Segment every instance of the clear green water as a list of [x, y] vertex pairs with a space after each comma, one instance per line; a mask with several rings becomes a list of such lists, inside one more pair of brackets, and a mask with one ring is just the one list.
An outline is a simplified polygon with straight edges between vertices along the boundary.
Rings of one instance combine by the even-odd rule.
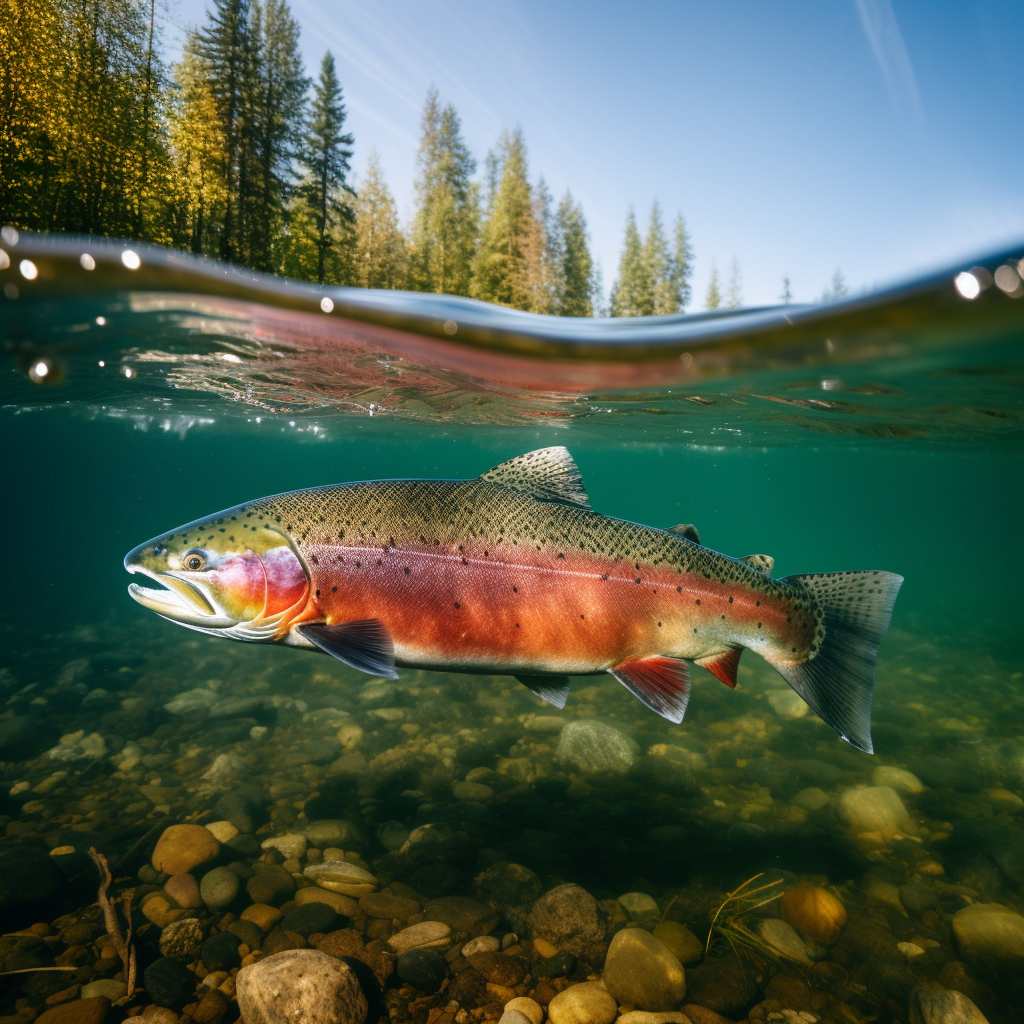
[[[224, 304], [215, 280], [161, 281], [162, 267], [133, 295], [113, 264], [84, 296], [70, 269], [0, 305], [0, 330], [6, 348], [0, 428], [4, 465], [4, 611], [0, 625], [0, 819], [5, 847], [103, 846], [133, 876], [148, 853], [131, 847], [156, 824], [213, 814], [218, 797], [247, 782], [265, 791], [261, 838], [323, 818], [353, 821], [365, 837], [356, 851], [366, 864], [428, 896], [480, 895], [479, 872], [510, 860], [533, 870], [545, 888], [572, 881], [604, 901], [639, 890], [703, 939], [713, 905], [752, 874], [781, 870], [831, 886], [847, 907], [850, 922], [813, 968], [739, 951], [755, 988], [729, 1010], [737, 1020], [773, 993], [825, 1020], [908, 1020], [910, 991], [920, 985], [965, 991], [994, 1022], [1020, 1019], [1020, 954], [970, 951], [953, 933], [953, 914], [974, 902], [1024, 910], [1024, 695], [1018, 567], [1024, 484], [1024, 304], [990, 289], [971, 307], [948, 298], [951, 273], [849, 308], [807, 312], [800, 345], [761, 342], [753, 319], [647, 326], [659, 344], [694, 330], [670, 355], [636, 389], [617, 388], [632, 362], [627, 347], [603, 364], [560, 351], [557, 370], [507, 350], [495, 364], [492, 343], [463, 327], [468, 347], [413, 359], [407, 343], [338, 317], [324, 331], [370, 332], [371, 342], [339, 359], [307, 310], [296, 311], [268, 286], [266, 304], [201, 315], [185, 292]], [[734, 693], [698, 668], [686, 721], [677, 727], [650, 713], [609, 677], [578, 679], [564, 712], [548, 708], [512, 679], [404, 671], [396, 687], [382, 689], [328, 658], [201, 637], [157, 618], [129, 600], [121, 560], [128, 548], [172, 527], [256, 496], [333, 482], [384, 477], [471, 477], [516, 454], [556, 443], [570, 447], [597, 511], [654, 525], [695, 522], [704, 544], [734, 556], [763, 551], [776, 557], [774, 575], [877, 567], [906, 577], [877, 665], [873, 757], [852, 750], [810, 714], [790, 718], [783, 679], [748, 652]], [[900, 795], [908, 816], [894, 833], [865, 839], [844, 818], [844, 794], [887, 766], [914, 771], [926, 789]], [[637, 744], [628, 771], [588, 774], [557, 758], [558, 722], [532, 727], [534, 717], [609, 723]], [[373, 834], [384, 821], [448, 824], [459, 840], [436, 861], [395, 866]], [[87, 906], [94, 897], [83, 865], [66, 862], [69, 882], [58, 896], [11, 911], [6, 931]], [[711, 973], [737, 962], [721, 935], [707, 964], [692, 970], [691, 994], [713, 1001]], [[0, 1013], [39, 1000], [45, 985], [14, 978]], [[902, 907], [897, 889], [915, 880], [930, 893], [928, 910]], [[426, 1019], [427, 1003], [410, 1008], [391, 980], [395, 1019]], [[468, 775], [490, 788], [480, 800], [459, 799], [454, 788]], [[206, 705], [176, 714], [174, 700], [192, 689], [207, 694]], [[41, 248], [36, 261], [61, 269], [78, 253]], [[494, 934], [528, 927], [520, 912], [508, 911]], [[41, 360], [61, 383], [44, 387], [30, 379]], [[417, 299], [374, 296], [383, 313]], [[514, 314], [517, 338], [541, 328]], [[923, 954], [907, 955], [896, 943], [925, 941]], [[483, 316], [454, 304], [445, 315]]]

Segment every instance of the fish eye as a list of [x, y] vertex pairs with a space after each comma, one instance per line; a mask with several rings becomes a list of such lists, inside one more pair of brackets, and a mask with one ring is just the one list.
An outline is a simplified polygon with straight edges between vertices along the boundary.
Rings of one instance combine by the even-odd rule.
[[185, 553], [182, 559], [182, 564], [183, 568], [189, 571], [200, 571], [207, 565], [207, 560], [205, 556], [201, 551], [196, 550], [192, 550]]

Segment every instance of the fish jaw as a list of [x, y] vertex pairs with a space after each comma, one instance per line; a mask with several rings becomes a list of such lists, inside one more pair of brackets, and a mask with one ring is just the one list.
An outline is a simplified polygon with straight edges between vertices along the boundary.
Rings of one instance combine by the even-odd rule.
[[248, 506], [240, 506], [204, 520], [198, 520], [137, 546], [123, 559], [126, 571], [152, 579], [156, 587], [133, 583], [128, 587], [131, 598], [166, 619], [195, 630], [234, 639], [261, 642], [288, 642], [292, 625], [316, 616], [315, 602], [309, 600], [309, 577], [305, 562], [286, 537], [262, 517], [255, 518]]

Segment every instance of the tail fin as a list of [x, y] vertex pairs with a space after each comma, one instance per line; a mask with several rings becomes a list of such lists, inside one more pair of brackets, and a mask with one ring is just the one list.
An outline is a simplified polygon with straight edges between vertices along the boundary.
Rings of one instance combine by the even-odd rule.
[[799, 665], [774, 665], [792, 687], [822, 719], [850, 744], [869, 753], [873, 752], [870, 730], [870, 714], [878, 645], [886, 634], [896, 596], [903, 581], [902, 576], [880, 571], [856, 571], [816, 575], [788, 576], [783, 581], [805, 589], [814, 597], [824, 614], [824, 637], [815, 656]]

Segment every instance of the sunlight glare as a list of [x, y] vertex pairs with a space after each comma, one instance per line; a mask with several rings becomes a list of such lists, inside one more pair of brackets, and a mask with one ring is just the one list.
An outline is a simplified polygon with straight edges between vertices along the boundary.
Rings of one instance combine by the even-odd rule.
[[80, 257], [79, 261], [82, 268], [88, 271], [94, 270], [96, 265], [93, 257], [88, 253], [83, 253]]
[[333, 301], [328, 297], [323, 297], [320, 302], [320, 308], [325, 313], [329, 313], [333, 311], [334, 307]]
[[125, 267], [133, 271], [138, 269], [141, 265], [141, 259], [137, 253], [132, 250], [124, 250], [121, 255], [121, 260]]
[[964, 271], [958, 274], [954, 281], [955, 286], [960, 295], [966, 299], [972, 300], [980, 294], [981, 289], [979, 281], [972, 273]]
[[24, 278], [28, 280], [35, 280], [38, 275], [38, 268], [32, 260], [25, 259], [20, 262], [19, 267], [21, 273]]

